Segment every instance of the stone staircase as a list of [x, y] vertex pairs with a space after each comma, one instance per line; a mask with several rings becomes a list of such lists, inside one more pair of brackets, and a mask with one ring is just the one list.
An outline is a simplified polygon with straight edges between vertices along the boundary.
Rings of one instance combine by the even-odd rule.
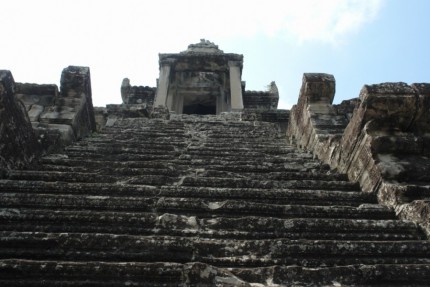
[[63, 154], [51, 154], [25, 170], [13, 170], [0, 184], [0, 286], [372, 286], [430, 286], [430, 243], [414, 223], [397, 219], [392, 211], [377, 204], [375, 196], [361, 192], [357, 184], [349, 182], [345, 176], [334, 172], [314, 158], [290, 145], [276, 123], [234, 121], [218, 116], [191, 116], [181, 115], [168, 120], [140, 118], [119, 119], [101, 132], [68, 147]]

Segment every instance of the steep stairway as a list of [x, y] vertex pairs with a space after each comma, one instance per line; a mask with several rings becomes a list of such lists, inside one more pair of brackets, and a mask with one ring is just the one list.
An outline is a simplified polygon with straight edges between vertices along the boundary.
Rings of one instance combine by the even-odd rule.
[[24, 170], [12, 170], [7, 177], [0, 180], [0, 286], [373, 286], [430, 286], [430, 243], [414, 223], [397, 219], [392, 211], [377, 204], [375, 196], [361, 192], [357, 184], [349, 182], [346, 176], [332, 171], [310, 155], [289, 144], [276, 123], [234, 121], [215, 116], [193, 116], [181, 115], [168, 120], [140, 118], [119, 119], [101, 132], [67, 147], [63, 154], [51, 154]]

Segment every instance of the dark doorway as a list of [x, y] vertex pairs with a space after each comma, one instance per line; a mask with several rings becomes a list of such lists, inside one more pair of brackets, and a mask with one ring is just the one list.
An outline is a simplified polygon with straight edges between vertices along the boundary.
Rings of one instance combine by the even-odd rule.
[[215, 96], [205, 95], [201, 95], [197, 97], [195, 96], [185, 96], [184, 99], [183, 110], [183, 114], [194, 114], [203, 115], [212, 114], [216, 114], [216, 98]]

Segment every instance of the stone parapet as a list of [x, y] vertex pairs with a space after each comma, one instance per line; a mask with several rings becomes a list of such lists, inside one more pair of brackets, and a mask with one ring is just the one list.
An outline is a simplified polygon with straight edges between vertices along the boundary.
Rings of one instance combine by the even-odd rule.
[[15, 98], [16, 84], [10, 71], [4, 70], [0, 70], [0, 176], [9, 169], [14, 168], [20, 168], [28, 164], [39, 155], [41, 150], [40, 145], [33, 130], [24, 106], [20, 101]]
[[276, 110], [278, 105], [279, 98], [279, 94], [275, 81], [270, 83], [268, 91], [245, 91], [243, 94], [243, 101], [244, 109], [259, 110]]
[[15, 97], [23, 102], [32, 125], [36, 133], [41, 139], [44, 149], [48, 151], [53, 149], [57, 149], [61, 146], [69, 144], [77, 139], [84, 137], [96, 130], [96, 125], [94, 111], [92, 101], [90, 71], [88, 67], [83, 67], [69, 66], [63, 70], [61, 78], [60, 92], [55, 84], [42, 84], [44, 85], [21, 83], [17, 83], [16, 88]]
[[350, 180], [359, 182], [363, 191], [376, 193], [381, 203], [396, 209], [397, 213], [402, 217], [422, 224], [428, 235], [430, 235], [430, 204], [427, 199], [430, 195], [430, 163], [429, 159], [430, 127], [429, 113], [430, 107], [430, 84], [414, 84], [410, 86], [404, 83], [386, 83], [375, 85], [365, 85], [360, 93], [360, 97], [336, 106], [331, 104], [335, 89], [333, 76], [324, 74], [305, 74], [298, 102], [291, 111], [287, 135], [296, 140], [298, 146], [312, 152], [317, 157], [339, 171], [347, 174]]
[[121, 96], [124, 104], [140, 104], [138, 105], [144, 104], [149, 108], [153, 108], [154, 100], [156, 92], [156, 87], [140, 86], [131, 86], [129, 78], [124, 78], [121, 87]]

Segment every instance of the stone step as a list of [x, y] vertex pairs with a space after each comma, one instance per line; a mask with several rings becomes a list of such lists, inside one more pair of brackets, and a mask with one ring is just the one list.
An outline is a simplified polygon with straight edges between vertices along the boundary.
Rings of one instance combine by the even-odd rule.
[[114, 155], [137, 155], [142, 156], [150, 155], [148, 156], [155, 155], [166, 155], [175, 157], [181, 154], [179, 151], [175, 151], [175, 149], [152, 149], [130, 148], [121, 148], [117, 149], [108, 147], [100, 148], [90, 147], [92, 148], [86, 147], [80, 147], [74, 146], [76, 147], [70, 147], [66, 149], [65, 154], [70, 157], [77, 156], [87, 156], [96, 157], [108, 157]]
[[162, 142], [158, 141], [153, 143], [128, 141], [123, 141], [119, 142], [119, 141], [112, 140], [110, 141], [96, 141], [90, 142], [86, 141], [82, 141], [74, 143], [74, 145], [67, 147], [66, 150], [71, 149], [82, 149], [82, 148], [95, 150], [100, 149], [109, 149], [118, 150], [125, 149], [123, 150], [132, 149], [139, 149], [143, 151], [147, 150], [147, 149], [151, 150], [156, 149], [173, 151], [177, 149], [180, 149], [186, 146], [186, 143], [180, 143]]
[[283, 181], [263, 180], [251, 180], [247, 178], [227, 178], [205, 177], [193, 177], [187, 176], [182, 181], [182, 186], [205, 187], [236, 188], [250, 188], [269, 189], [276, 188], [299, 189], [331, 190], [344, 190], [359, 191], [359, 184], [346, 181], [334, 181], [312, 180], [287, 180]]
[[[74, 172], [50, 171], [28, 170], [13, 170], [8, 173], [8, 179], [13, 180], [43, 181], [50, 182], [54, 182], [58, 181], [74, 183], [127, 183], [132, 184], [155, 185], [159, 186], [171, 184], [177, 182], [179, 179], [175, 176], [169, 176], [174, 174], [169, 172], [167, 176], [161, 173], [138, 175], [133, 176], [117, 174], [103, 174], [95, 172], [90, 173], [88, 172]], [[134, 171], [126, 170], [124, 172], [132, 173]]]
[[109, 137], [105, 137], [99, 136], [91, 138], [86, 138], [79, 141], [75, 143], [75, 145], [92, 146], [96, 146], [115, 145], [119, 146], [136, 145], [138, 144], [144, 146], [149, 145], [147, 146], [158, 145], [165, 145], [177, 147], [187, 146], [188, 144], [182, 139], [173, 139], [171, 138], [165, 141], [156, 138], [152, 139], [145, 138], [139, 140], [131, 134], [127, 137], [121, 136], [121, 138], [113, 136]]
[[68, 194], [76, 196], [84, 194], [84, 195], [103, 196], [113, 195], [118, 196], [137, 196], [150, 197], [160, 195], [160, 187], [145, 185], [135, 185], [123, 183], [81, 183], [70, 183], [59, 181], [48, 182], [44, 181], [16, 180], [0, 180], [0, 189], [4, 194], [9, 193], [20, 194], [18, 193], [49, 194]]
[[50, 172], [73, 173], [95, 173], [104, 175], [121, 176], [127, 176], [150, 175], [160, 175], [172, 177], [176, 177], [180, 175], [179, 169], [175, 167], [158, 168], [136, 167], [138, 168], [128, 167], [113, 167], [117, 165], [110, 166], [102, 165], [89, 167], [81, 163], [81, 166], [47, 165], [49, 164], [28, 167], [27, 170]]
[[308, 160], [302, 157], [296, 157], [288, 155], [282, 156], [264, 156], [256, 157], [251, 159], [247, 157], [233, 155], [229, 156], [205, 155], [194, 156], [187, 154], [182, 154], [179, 158], [180, 160], [185, 161], [184, 164], [189, 165], [189, 164], [204, 165], [245, 165], [255, 165], [260, 162], [260, 165], [271, 166], [275, 165], [276, 166], [282, 165], [287, 166], [291, 164], [297, 164], [310, 165], [315, 166], [315, 164], [322, 165], [313, 159], [309, 164]]
[[101, 153], [99, 154], [87, 152], [68, 152], [66, 156], [76, 159], [83, 160], [87, 160], [89, 159], [94, 160], [117, 161], [156, 161], [171, 160], [175, 159], [179, 157], [180, 153], [174, 152], [167, 154], [161, 151], [155, 151], [151, 154], [147, 152], [141, 153], [136, 153], [134, 154], [130, 153], [114, 154], [108, 155]]
[[135, 160], [125, 161], [115, 161], [107, 159], [93, 160], [95, 159], [81, 159], [71, 158], [64, 156], [44, 157], [39, 160], [40, 165], [45, 165], [71, 167], [92, 168], [96, 168], [94, 169], [110, 166], [117, 168], [141, 168], [164, 169], [177, 169], [178, 165], [171, 161], [139, 161]]
[[236, 161], [226, 161], [221, 158], [209, 159], [211, 158], [197, 159], [193, 159], [182, 156], [181, 159], [176, 162], [177, 165], [183, 165], [198, 168], [207, 168], [212, 170], [216, 170], [238, 172], [272, 172], [295, 171], [323, 171], [327, 172], [330, 168], [326, 165], [324, 165], [317, 161], [301, 159], [302, 158], [293, 159], [289, 159], [287, 163], [286, 161], [273, 159], [270, 163], [270, 160], [258, 163], [252, 160], [241, 159]]
[[212, 149], [200, 148], [196, 149], [192, 148], [187, 148], [183, 152], [193, 157], [212, 157], [215, 155], [218, 157], [251, 158], [258, 160], [258, 158], [264, 158], [269, 157], [274, 155], [279, 156], [284, 156], [293, 158], [294, 157], [304, 157], [303, 155], [299, 155], [290, 151], [286, 150], [279, 149], [273, 150], [259, 150], [261, 151], [253, 150], [235, 150], [227, 151], [229, 150], [221, 151], [217, 151]]
[[196, 236], [214, 238], [286, 238], [295, 239], [300, 238], [317, 239], [382, 240], [402, 238], [421, 239], [423, 235], [412, 222], [398, 220], [353, 219], [345, 218], [290, 218], [270, 217], [268, 213], [260, 215], [256, 212], [249, 215], [239, 212], [230, 215], [204, 214], [198, 215], [187, 213], [189, 215], [168, 213], [163, 213], [163, 209], [168, 209], [160, 204], [160, 211], [156, 213], [153, 207], [157, 205], [157, 200], [151, 199], [121, 198], [122, 199], [83, 197], [79, 200], [64, 196], [51, 196], [37, 195], [39, 199], [31, 200], [21, 197], [22, 205], [19, 204], [19, 197], [15, 197], [10, 200], [3, 196], [1, 206], [6, 207], [1, 209], [2, 230], [40, 231], [59, 232], [104, 232], [134, 234], [156, 234], [178, 236]]
[[168, 153], [177, 150], [177, 147], [170, 145], [158, 145], [154, 144], [154, 145], [143, 144], [135, 143], [137, 144], [124, 146], [125, 145], [112, 145], [112, 144], [100, 146], [96, 145], [85, 146], [79, 145], [69, 146], [65, 148], [66, 153], [71, 151], [72, 152], [84, 152], [103, 153], [107, 154], [132, 153], [145, 153], [164, 152]]
[[[57, 166], [96, 169], [104, 168], [108, 166], [119, 168], [140, 168], [169, 169], [184, 170], [192, 168], [203, 168], [217, 171], [221, 171], [242, 173], [260, 173], [293, 172], [317, 172], [326, 173], [330, 170], [328, 166], [314, 160], [292, 159], [287, 162], [269, 163], [267, 162], [258, 164], [251, 160], [234, 162], [228, 161], [204, 159], [188, 159], [184, 158], [176, 160], [140, 161], [134, 160], [124, 161], [126, 160], [116, 161], [111, 158], [90, 159], [82, 158], [70, 158], [64, 155], [53, 155], [55, 156], [41, 158], [39, 161], [40, 164], [28, 168], [31, 169], [43, 168], [43, 166], [53, 166]], [[342, 174], [338, 176], [344, 177]]]
[[120, 129], [122, 130], [104, 130], [100, 132], [97, 136], [104, 137], [114, 136], [116, 138], [128, 137], [130, 136], [142, 138], [171, 138], [169, 137], [185, 139], [191, 136], [186, 134], [184, 130], [164, 130], [160, 131], [152, 130], [135, 130], [137, 129], [126, 130]]
[[[70, 197], [57, 195], [54, 197], [41, 194], [39, 200], [29, 200], [28, 197], [18, 195], [17, 198], [22, 199], [22, 207], [18, 210], [12, 208], [19, 208], [16, 202], [16, 198], [9, 198], [13, 196], [1, 196], [0, 205], [10, 207], [1, 209], [4, 214], [0, 214], [0, 218], [8, 219], [17, 212], [19, 212], [18, 218], [30, 211], [22, 209], [25, 206], [36, 208], [49, 209], [58, 216], [58, 212], [62, 210], [73, 209], [87, 210], [91, 208], [95, 208], [111, 212], [121, 210], [125, 212], [131, 213], [135, 210], [156, 212], [157, 214], [169, 212], [177, 214], [194, 215], [198, 215], [202, 217], [223, 216], [254, 216], [284, 218], [306, 218], [361, 219], [395, 219], [394, 212], [379, 205], [373, 204], [363, 204], [358, 207], [344, 206], [324, 206], [302, 205], [285, 205], [265, 203], [249, 202], [245, 202], [237, 200], [212, 201], [205, 199], [169, 197], [152, 198], [142, 199], [141, 197], [135, 198], [137, 202], [146, 204], [138, 208], [135, 204], [129, 207], [119, 207], [118, 201], [123, 202], [131, 199], [129, 198], [122, 199], [104, 197], [99, 199], [99, 201], [108, 201], [112, 204], [96, 204], [93, 196], [85, 196], [79, 203], [88, 203], [88, 206], [79, 206], [70, 204]], [[73, 211], [63, 213], [74, 217], [81, 213]], [[31, 210], [36, 214], [42, 214], [46, 217], [45, 211], [41, 210]], [[52, 203], [53, 199], [57, 199], [60, 210], [57, 211], [56, 206]], [[131, 216], [139, 217], [142, 214], [136, 213]], [[104, 213], [98, 215], [104, 217]], [[120, 212], [117, 216], [122, 216]]]
[[35, 194], [42, 194], [65, 195], [75, 196], [79, 195], [96, 196], [123, 196], [127, 197], [131, 196], [146, 197], [173, 197], [202, 199], [210, 201], [240, 200], [242, 201], [290, 205], [297, 204], [301, 205], [336, 206], [359, 206], [363, 204], [376, 204], [376, 199], [374, 195], [356, 191], [320, 190], [302, 189], [304, 190], [290, 189], [268, 189], [246, 188], [220, 188], [177, 186], [165, 186], [159, 187], [147, 185], [138, 185], [123, 183], [71, 183], [55, 181], [50, 182], [40, 181], [14, 180], [0, 180], [0, 188], [5, 196], [7, 193], [18, 194], [22, 193]]
[[281, 181], [294, 180], [310, 180], [333, 181], [348, 181], [348, 177], [344, 174], [310, 171], [302, 171], [298, 172], [296, 171], [274, 172], [242, 172], [219, 170], [212, 170], [212, 167], [209, 166], [206, 170], [202, 170], [198, 171], [198, 176], [203, 177], [226, 178], [241, 178], [264, 181], [265, 180]]
[[147, 236], [82, 233], [7, 232], [0, 232], [0, 259], [8, 258], [46, 260], [89, 261], [123, 261], [146, 262], [174, 262], [183, 263], [193, 261], [202, 262], [221, 267], [243, 267], [282, 265], [294, 265], [310, 267], [345, 265], [360, 264], [408, 264], [413, 263], [430, 264], [430, 243], [426, 241], [363, 241], [357, 242], [333, 240], [292, 240], [288, 239], [268, 240], [217, 240], [197, 238], [182, 238], [166, 236]]
[[364, 193], [360, 191], [352, 191], [326, 190], [318, 189], [314, 190], [310, 189], [269, 189], [247, 188], [226, 188], [179, 186], [162, 186], [159, 196], [168, 197], [195, 198], [206, 198], [215, 201], [221, 201], [229, 199], [266, 203], [284, 204], [315, 205], [330, 205], [357, 206], [367, 203], [372, 204], [376, 203], [376, 198], [373, 194]]
[[430, 277], [430, 264], [372, 264], [370, 265], [355, 265], [313, 268], [298, 266], [276, 266], [257, 268], [229, 268], [228, 270], [239, 278], [265, 286], [272, 286], [271, 283], [275, 286], [360, 286], [367, 286], [390, 287], [394, 286], [403, 287], [409, 286], [418, 287], [428, 286], [428, 282]]
[[[263, 286], [270, 285], [293, 286], [342, 286], [342, 284], [352, 284], [356, 286], [413, 286], [417, 287], [428, 286], [430, 264], [394, 264], [358, 265], [312, 268], [297, 266], [279, 266], [247, 268], [240, 267], [234, 268], [219, 268], [208, 264], [196, 262], [182, 264], [170, 262], [161, 263], [121, 262], [83, 262], [11, 259], [2, 259], [0, 263], [0, 283], [4, 286], [53, 286], [57, 287], [82, 286], [149, 286], [153, 287], [190, 286]], [[206, 276], [202, 277], [202, 271]]]
[[395, 215], [393, 211], [380, 205], [374, 204], [363, 204], [358, 207], [344, 206], [330, 206], [296, 205], [251, 202], [240, 200], [234, 200], [230, 199], [221, 201], [212, 201], [207, 199], [197, 198], [165, 197], [161, 197], [157, 202], [153, 209], [159, 212], [173, 212], [183, 214], [196, 214], [212, 216], [215, 215], [237, 216], [246, 215], [256, 215], [264, 217], [268, 216], [282, 218], [339, 218], [362, 219], [396, 219]]

